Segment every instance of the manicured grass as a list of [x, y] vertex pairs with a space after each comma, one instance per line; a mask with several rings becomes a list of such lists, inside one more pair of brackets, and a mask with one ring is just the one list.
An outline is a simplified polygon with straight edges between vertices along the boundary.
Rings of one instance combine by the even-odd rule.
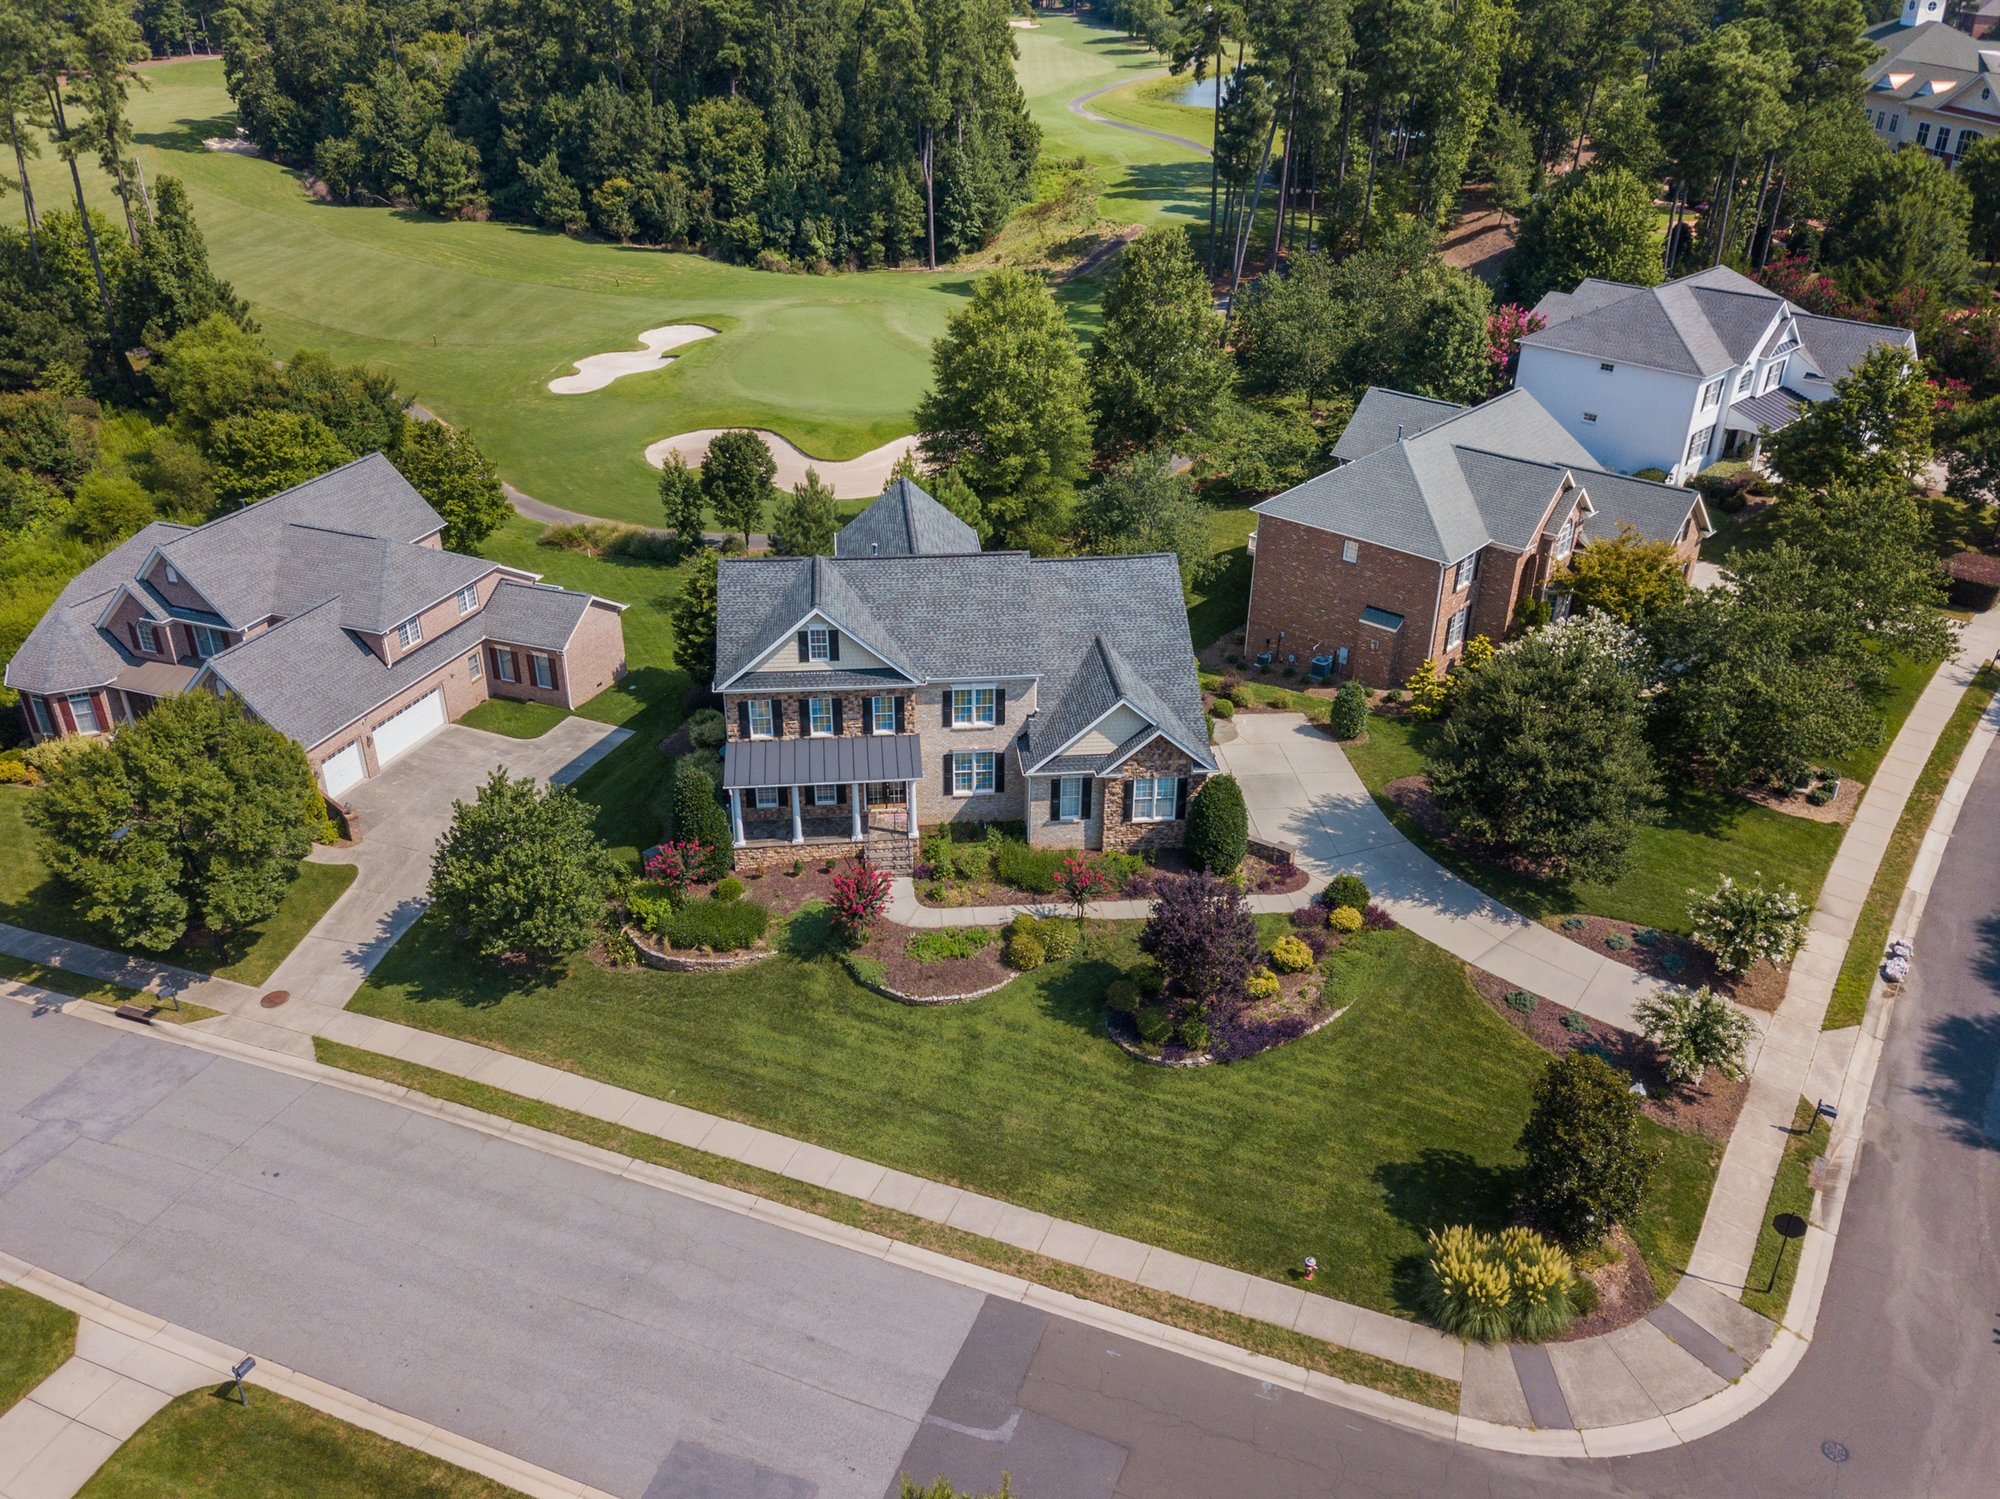
[[1872, 779], [1896, 734], [1937, 669], [1938, 661], [1911, 661], [1901, 657], [1891, 659], [1887, 680], [1877, 702], [1880, 730], [1875, 740], [1831, 761], [1829, 767], [1842, 775], [1865, 781]]
[[1892, 924], [1925, 835], [1935, 815], [1938, 802], [1978, 722], [2000, 686], [2000, 675], [1990, 663], [1978, 672], [1942, 732], [1914, 786], [1885, 851], [1866, 900], [1856, 921], [1822, 1026], [1829, 1030], [1858, 1025], [1863, 1020]]
[[571, 715], [568, 711], [548, 704], [510, 699], [490, 698], [472, 709], [458, 721], [464, 726], [517, 739], [537, 739]]
[[330, 1416], [268, 1390], [251, 1387], [246, 1407], [220, 1396], [218, 1389], [199, 1389], [176, 1398], [137, 1431], [80, 1490], [80, 1499], [259, 1499], [279, 1495], [305, 1499], [523, 1499], [517, 1491], [475, 1473]]
[[[1191, 71], [1179, 75], [1136, 80], [1100, 97], [1089, 107], [1108, 118], [1176, 135], [1207, 145], [1211, 143], [1215, 118], [1214, 109], [1178, 102], [1194, 80]], [[1212, 99], [1217, 76], [1213, 70], [1200, 86], [1203, 99]], [[1274, 146], [1274, 155], [1283, 152], [1282, 130]]]
[[62, 1365], [74, 1352], [78, 1319], [74, 1313], [13, 1286], [0, 1287], [0, 1413], [4, 1413]]
[[162, 1023], [183, 1024], [213, 1017], [220, 1012], [186, 1001], [175, 1002], [116, 983], [99, 981], [87, 976], [0, 953], [0, 978], [34, 986], [108, 1007], [132, 1004], [160, 1008], [155, 1020]]
[[1459, 961], [1403, 931], [1367, 935], [1338, 954], [1330, 984], [1347, 1013], [1320, 1034], [1243, 1064], [1182, 1072], [1143, 1066], [1103, 1036], [1103, 989], [1135, 955], [1135, 925], [1094, 928], [1086, 956], [1027, 975], [979, 1003], [943, 1009], [897, 1007], [856, 986], [796, 920], [778, 958], [738, 973], [697, 976], [603, 969], [582, 958], [539, 987], [474, 968], [437, 924], [424, 920], [390, 954], [349, 1008], [524, 1055], [613, 1083], [1254, 1273], [1281, 1279], [1308, 1252], [1319, 1256], [1324, 1291], [1386, 1310], [1412, 1310], [1425, 1230], [1457, 1221], [1499, 1227], [1515, 1195], [1516, 1139], [1543, 1056], [1477, 998]]
[[1641, 1120], [1643, 1137], [1658, 1154], [1652, 1184], [1639, 1212], [1627, 1226], [1662, 1298], [1673, 1293], [1700, 1231], [1723, 1153], [1723, 1145], [1700, 1136], [1668, 1129], [1649, 1120]]
[[872, 1232], [1043, 1284], [1049, 1287], [1444, 1410], [1457, 1410], [1458, 1382], [1237, 1315], [862, 1200], [433, 1069], [315, 1037], [315, 1056], [320, 1062], [391, 1082], [421, 1093], [723, 1185]]
[[[355, 878], [355, 866], [305, 862], [276, 912], [264, 922], [235, 934], [222, 946], [181, 947], [162, 953], [140, 952], [137, 956], [252, 984], [264, 981]], [[34, 791], [28, 787], [0, 786], [0, 921], [34, 931], [114, 949], [119, 945], [76, 909], [75, 900], [50, 874], [39, 853], [37, 836], [27, 823], [26, 810]]]
[[1814, 899], [1837, 848], [1842, 828], [1765, 809], [1733, 796], [1694, 787], [1673, 787], [1664, 803], [1665, 822], [1636, 830], [1628, 870], [1615, 880], [1560, 883], [1526, 879], [1454, 850], [1393, 807], [1380, 792], [1392, 780], [1424, 772], [1424, 755], [1440, 732], [1437, 724], [1371, 713], [1366, 742], [1344, 746], [1352, 764], [1387, 813], [1410, 839], [1473, 884], [1524, 914], [1539, 918], [1580, 911], [1686, 933], [1688, 889], [1709, 889], [1726, 873], [1741, 877], [1753, 871]]
[[1797, 1105], [1791, 1131], [1763, 1213], [1758, 1240], [1745, 1287], [1739, 1298], [1744, 1305], [1774, 1321], [1783, 1321], [1794, 1283], [1802, 1246], [1796, 1242], [1787, 1246], [1771, 1224], [1778, 1215], [1788, 1213], [1809, 1220], [1814, 1195], [1810, 1180], [1812, 1166], [1830, 1144], [1831, 1126], [1818, 1118], [1813, 1101], [1801, 1097]]

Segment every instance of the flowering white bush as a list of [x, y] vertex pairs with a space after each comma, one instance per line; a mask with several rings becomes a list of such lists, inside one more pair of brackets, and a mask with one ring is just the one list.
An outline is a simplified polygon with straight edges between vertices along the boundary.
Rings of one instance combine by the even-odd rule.
[[1531, 635], [1538, 635], [1565, 648], [1606, 658], [1627, 671], [1642, 672], [1647, 664], [1648, 652], [1638, 632], [1609, 615], [1597, 610], [1583, 610], [1535, 631], [1524, 634], [1498, 648], [1502, 652], [1518, 650]]
[[1719, 969], [1727, 973], [1742, 974], [1760, 959], [1782, 964], [1795, 957], [1805, 941], [1808, 909], [1802, 897], [1792, 890], [1763, 887], [1760, 874], [1754, 874], [1750, 883], [1739, 884], [1726, 874], [1714, 890], [1704, 894], [1692, 888], [1688, 892], [1693, 898], [1689, 907], [1694, 941], [1714, 956]]
[[1668, 1077], [1677, 1083], [1697, 1083], [1711, 1065], [1729, 1079], [1743, 1077], [1745, 1052], [1755, 1028], [1749, 1018], [1705, 987], [1691, 989], [1674, 985], [1640, 1002], [1635, 1011], [1644, 1034], [1660, 1048]]

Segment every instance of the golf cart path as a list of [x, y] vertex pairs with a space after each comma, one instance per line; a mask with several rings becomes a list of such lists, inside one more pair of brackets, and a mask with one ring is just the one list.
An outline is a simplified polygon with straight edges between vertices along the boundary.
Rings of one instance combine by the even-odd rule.
[[1170, 75], [1166, 69], [1121, 79], [1089, 91], [1068, 101], [1067, 107], [1070, 112], [1090, 121], [1110, 128], [1159, 140], [1193, 151], [1205, 158], [1212, 154], [1209, 146], [1186, 137], [1108, 118], [1090, 109], [1089, 104], [1101, 96], [1134, 83], [1147, 82]]

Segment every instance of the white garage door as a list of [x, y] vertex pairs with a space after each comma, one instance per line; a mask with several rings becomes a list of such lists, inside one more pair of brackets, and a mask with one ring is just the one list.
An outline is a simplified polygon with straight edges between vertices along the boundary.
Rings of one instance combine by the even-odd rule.
[[328, 797], [337, 797], [364, 778], [365, 770], [361, 744], [357, 741], [321, 763], [322, 782]]
[[379, 771], [429, 735], [447, 724], [443, 691], [439, 688], [377, 727], [373, 735]]

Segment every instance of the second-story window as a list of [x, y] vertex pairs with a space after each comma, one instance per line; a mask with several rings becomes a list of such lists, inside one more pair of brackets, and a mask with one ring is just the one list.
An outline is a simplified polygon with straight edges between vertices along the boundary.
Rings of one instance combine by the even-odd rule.
[[457, 600], [458, 611], [461, 615], [472, 611], [477, 608], [479, 603], [478, 588], [476, 584], [469, 584], [459, 592]]
[[813, 626], [807, 630], [808, 652], [808, 661], [813, 662], [827, 662], [831, 660], [830, 633], [826, 626]]
[[1754, 378], [1754, 368], [1746, 367], [1739, 375], [1735, 387], [1736, 393], [1740, 394], [1749, 388]]
[[227, 646], [226, 638], [223, 634], [204, 625], [191, 625], [190, 630], [196, 656], [202, 659], [206, 659], [221, 652]]
[[872, 732], [878, 735], [893, 735], [896, 731], [896, 698], [891, 695], [878, 695], [871, 698], [871, 714]]
[[773, 705], [770, 699], [752, 699], [747, 706], [748, 736], [753, 739], [767, 739], [773, 737]]
[[1478, 556], [1476, 552], [1467, 556], [1456, 564], [1455, 573], [1454, 591], [1464, 590], [1476, 579]]
[[807, 699], [808, 709], [809, 733], [813, 736], [830, 736], [834, 733], [833, 706], [831, 697], [816, 697]]
[[407, 650], [422, 640], [422, 628], [420, 618], [413, 616], [397, 627], [397, 635], [400, 645]]
[[135, 637], [139, 650], [147, 654], [158, 654], [158, 644], [153, 625], [149, 621], [142, 620], [135, 622]]
[[1724, 382], [1721, 378], [1708, 383], [1702, 390], [1701, 401], [1701, 410], [1711, 409], [1719, 403]]
[[1565, 559], [1570, 555], [1573, 547], [1575, 529], [1573, 520], [1565, 520], [1555, 539], [1552, 555], [1558, 560]]
[[990, 686], [952, 688], [952, 722], [954, 726], [993, 726], [996, 722], [996, 689]]

